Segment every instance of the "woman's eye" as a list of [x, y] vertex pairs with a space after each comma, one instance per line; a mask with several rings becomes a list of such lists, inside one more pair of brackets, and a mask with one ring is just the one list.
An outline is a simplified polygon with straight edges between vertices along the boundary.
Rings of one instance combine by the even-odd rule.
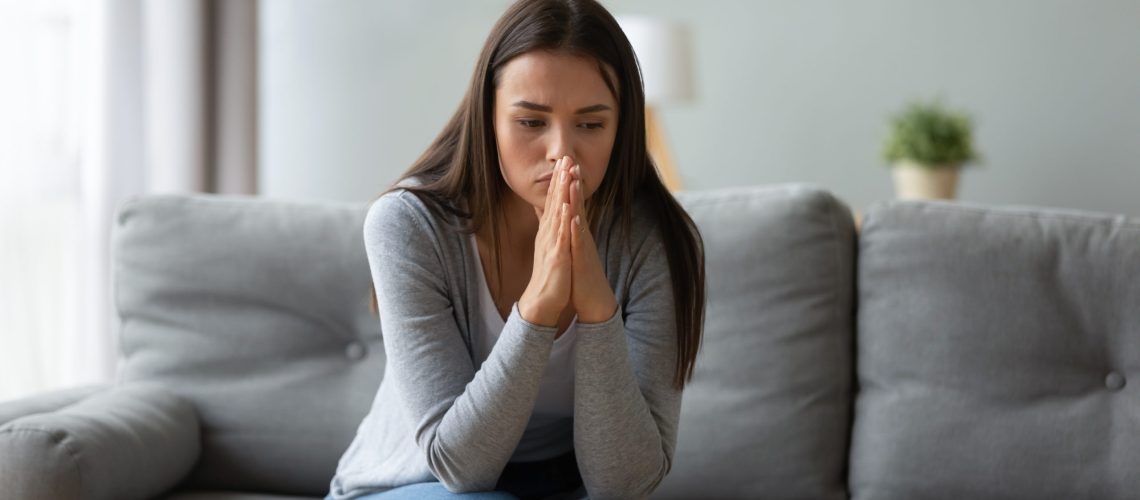
[[543, 122], [539, 120], [519, 120], [518, 122], [523, 126], [529, 128], [535, 128], [543, 126]]
[[599, 129], [603, 128], [603, 123], [597, 122], [599, 123], [585, 123], [579, 125], [582, 127], [588, 129]]

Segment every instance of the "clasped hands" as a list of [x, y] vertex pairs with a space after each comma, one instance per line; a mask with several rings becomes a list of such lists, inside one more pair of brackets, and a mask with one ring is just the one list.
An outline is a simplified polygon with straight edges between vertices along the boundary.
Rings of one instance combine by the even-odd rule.
[[520, 315], [529, 322], [544, 326], [556, 326], [563, 310], [571, 303], [580, 323], [599, 323], [610, 319], [616, 310], [616, 299], [604, 273], [584, 208], [584, 185], [580, 167], [567, 155], [557, 161], [549, 184], [544, 207], [534, 208], [540, 224], [536, 235], [531, 279], [519, 300]]

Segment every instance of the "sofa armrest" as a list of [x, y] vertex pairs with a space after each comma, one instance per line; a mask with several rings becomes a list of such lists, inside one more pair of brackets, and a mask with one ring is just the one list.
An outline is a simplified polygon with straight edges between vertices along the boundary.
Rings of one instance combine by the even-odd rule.
[[144, 499], [154, 497], [172, 488], [190, 472], [200, 453], [198, 417], [192, 404], [156, 386], [141, 383], [120, 386], [97, 393], [75, 404], [47, 413], [37, 413], [18, 418], [0, 426], [0, 489], [8, 497], [30, 500], [67, 499]]
[[99, 392], [110, 389], [112, 386], [108, 384], [101, 384], [48, 391], [25, 397], [7, 401], [0, 403], [0, 426], [18, 418], [38, 413], [52, 412], [73, 404]]

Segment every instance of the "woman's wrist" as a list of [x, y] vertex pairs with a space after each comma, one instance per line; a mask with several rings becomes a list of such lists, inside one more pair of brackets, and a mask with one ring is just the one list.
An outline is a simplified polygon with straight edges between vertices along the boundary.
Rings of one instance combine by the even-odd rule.
[[553, 327], [557, 326], [558, 316], [545, 313], [542, 309], [534, 304], [524, 296], [518, 300], [518, 307], [520, 316], [526, 321], [535, 325], [547, 327]]
[[587, 324], [602, 323], [607, 321], [613, 317], [617, 310], [617, 305], [616, 300], [611, 300], [596, 309], [580, 311], [577, 314], [579, 323]]

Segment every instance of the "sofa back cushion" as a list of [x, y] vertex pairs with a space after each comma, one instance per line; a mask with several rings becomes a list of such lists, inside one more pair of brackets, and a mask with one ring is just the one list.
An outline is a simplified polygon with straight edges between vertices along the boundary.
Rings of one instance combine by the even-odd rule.
[[202, 457], [184, 487], [325, 495], [338, 461], [368, 409], [382, 375], [384, 361], [378, 320], [369, 314], [370, 271], [364, 253], [361, 229], [366, 205], [279, 202], [256, 198], [195, 195], [141, 197], [120, 208], [113, 235], [113, 274], [116, 304], [121, 320], [121, 381], [150, 380], [193, 402], [201, 420]]
[[678, 197], [702, 232], [706, 249], [707, 291], [705, 332], [692, 380], [684, 392], [678, 440], [672, 469], [654, 496], [658, 498], [697, 498], [846, 499], [845, 474], [851, 407], [855, 230], [849, 209], [825, 191], [808, 185], [791, 185], [685, 193]]
[[857, 370], [859, 391], [856, 403], [849, 484], [855, 499], [968, 498], [1135, 498], [1140, 483], [1140, 421], [1133, 378], [1140, 377], [1140, 220], [1069, 210], [991, 207], [951, 202], [889, 202], [869, 208], [859, 245]]

